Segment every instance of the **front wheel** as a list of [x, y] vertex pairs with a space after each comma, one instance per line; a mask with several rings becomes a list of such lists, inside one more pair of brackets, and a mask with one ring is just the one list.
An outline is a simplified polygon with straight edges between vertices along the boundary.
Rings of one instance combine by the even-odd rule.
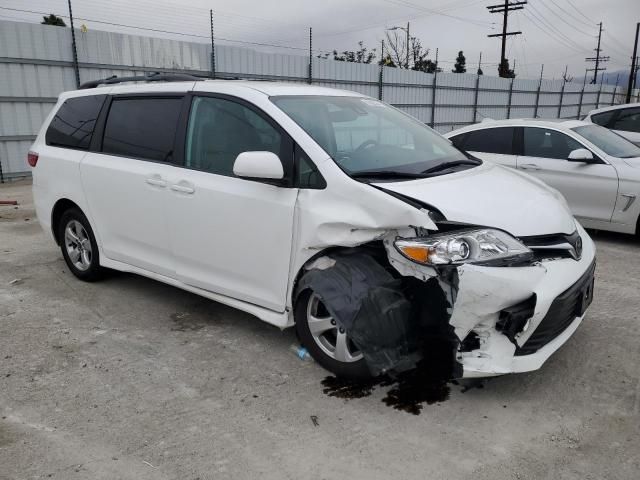
[[75, 276], [80, 279], [86, 281], [94, 281], [100, 279], [103, 273], [103, 269], [99, 263], [99, 255], [97, 243], [90, 225], [85, 215], [78, 208], [73, 208], [66, 211], [62, 216], [60, 220], [58, 234], [60, 245], [64, 259], [68, 267]]
[[318, 295], [308, 288], [300, 294], [297, 300], [294, 312], [298, 337], [314, 359], [322, 366], [337, 376], [352, 379], [370, 379], [371, 375], [361, 352], [349, 338], [344, 330], [338, 326], [336, 322], [329, 313]]

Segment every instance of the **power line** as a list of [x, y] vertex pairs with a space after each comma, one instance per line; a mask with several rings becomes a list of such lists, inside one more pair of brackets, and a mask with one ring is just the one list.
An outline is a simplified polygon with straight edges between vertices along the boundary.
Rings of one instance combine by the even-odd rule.
[[[75, 17], [76, 19], [95, 23], [146, 31], [199, 38], [201, 38], [209, 40], [209, 36], [168, 30], [145, 27], [141, 27], [113, 22], [102, 21], [89, 18]], [[220, 40], [229, 42], [269, 47], [282, 48], [296, 50], [308, 51], [307, 48], [282, 45], [271, 43], [246, 41], [220, 37], [216, 37]], [[6, 7], [0, 7], [0, 9], [34, 14], [43, 15], [48, 15], [48, 13], [30, 10], [17, 9]], [[69, 18], [68, 15], [59, 14], [60, 17]]]
[[588, 17], [580, 10], [573, 4], [571, 0], [565, 0], [571, 7], [589, 22], [590, 22], [591, 25], [595, 25], [597, 23]]
[[[581, 19], [577, 17], [569, 11], [564, 8], [560, 5], [554, 0], [550, 0], [556, 7], [567, 15], [583, 25], [588, 27], [592, 27], [597, 24], [594, 22], [588, 22], [588, 23]], [[549, 8], [548, 5], [547, 8]]]
[[588, 51], [588, 49], [581, 46], [563, 33], [554, 26], [551, 23], [539, 10], [538, 11], [532, 3], [531, 6], [532, 10], [525, 12], [525, 16], [530, 19], [534, 18], [538, 21], [547, 29], [548, 29], [552, 36], [561, 43], [577, 51]]
[[[578, 32], [587, 36], [593, 37], [594, 35], [583, 30], [575, 26], [567, 21], [562, 14], [558, 14], [551, 9], [546, 3], [542, 3], [552, 14], [558, 18], [564, 23]], [[554, 5], [563, 12], [568, 13], [568, 12], [557, 4], [552, 0], [553, 5]]]

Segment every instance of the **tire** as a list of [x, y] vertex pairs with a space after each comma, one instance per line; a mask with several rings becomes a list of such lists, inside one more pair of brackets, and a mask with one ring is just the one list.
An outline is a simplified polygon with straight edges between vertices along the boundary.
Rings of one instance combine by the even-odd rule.
[[[308, 289], [300, 293], [295, 305], [294, 312], [296, 331], [301, 344], [307, 349], [316, 362], [337, 376], [348, 379], [359, 380], [371, 378], [371, 374], [362, 355], [348, 338], [344, 332], [340, 332], [337, 326], [318, 297], [312, 290]], [[341, 339], [340, 346], [345, 348], [337, 348], [338, 335]]]
[[71, 208], [63, 213], [58, 224], [58, 237], [63, 257], [70, 271], [78, 278], [83, 281], [92, 282], [101, 279], [104, 273], [104, 269], [99, 265], [99, 252], [96, 240], [89, 222], [84, 214], [78, 208]]

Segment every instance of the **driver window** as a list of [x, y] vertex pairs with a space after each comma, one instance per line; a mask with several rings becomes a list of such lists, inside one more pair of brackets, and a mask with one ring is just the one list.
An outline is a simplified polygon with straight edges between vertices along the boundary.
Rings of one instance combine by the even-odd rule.
[[193, 101], [189, 121], [186, 141], [185, 166], [195, 169], [222, 175], [233, 176], [233, 165], [238, 154], [248, 151], [269, 151], [279, 155], [281, 151], [282, 136], [272, 125], [255, 112], [244, 105], [225, 99], [209, 97], [196, 97]]
[[567, 159], [571, 151], [584, 147], [580, 143], [563, 133], [557, 131], [540, 128], [526, 127], [524, 130], [524, 156], [565, 160]]

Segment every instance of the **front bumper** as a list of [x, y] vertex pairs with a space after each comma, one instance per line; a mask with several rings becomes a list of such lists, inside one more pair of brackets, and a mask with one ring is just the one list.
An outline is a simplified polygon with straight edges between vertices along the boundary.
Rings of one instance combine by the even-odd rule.
[[[462, 346], [469, 335], [476, 337], [473, 348], [460, 348], [456, 358], [462, 367], [462, 378], [485, 377], [536, 370], [559, 348], [570, 338], [584, 318], [584, 311], [572, 318], [565, 315], [561, 320], [564, 324], [554, 329], [554, 311], [545, 319], [556, 299], [570, 291], [573, 286], [587, 275], [595, 260], [595, 245], [581, 226], [576, 225], [583, 242], [583, 250], [581, 259], [561, 258], [540, 261], [528, 266], [518, 267], [491, 267], [468, 264], [457, 267], [457, 282], [440, 280], [440, 284], [451, 305], [449, 323]], [[501, 311], [530, 299], [534, 294], [536, 300], [532, 315], [526, 327], [511, 340], [495, 327]], [[403, 275], [426, 279], [434, 274], [432, 269], [414, 264], [409, 265], [387, 248], [392, 265]], [[535, 348], [528, 348], [526, 344], [539, 327], [552, 332], [540, 341], [534, 337]]]

